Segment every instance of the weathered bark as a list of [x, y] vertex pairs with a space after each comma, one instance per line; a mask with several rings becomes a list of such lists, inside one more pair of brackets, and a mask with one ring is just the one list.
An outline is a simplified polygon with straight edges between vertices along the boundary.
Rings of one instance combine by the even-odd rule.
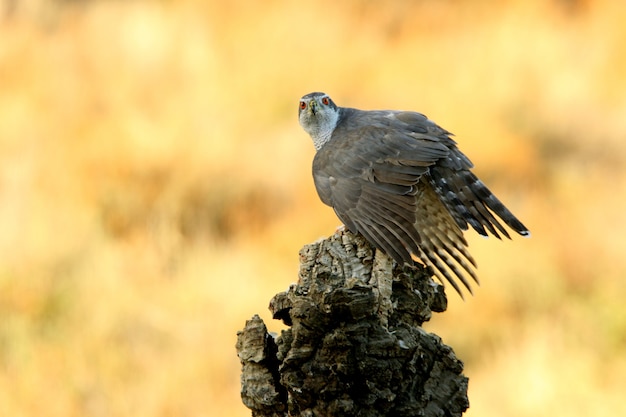
[[431, 317], [431, 311], [440, 312], [446, 310], [447, 300], [442, 286], [434, 282], [426, 271], [420, 268], [398, 267], [385, 255], [378, 251], [374, 257], [372, 250], [363, 239], [346, 231], [340, 231], [329, 238], [304, 247], [300, 252], [301, 264], [298, 283], [273, 298], [269, 304], [274, 318], [283, 320], [290, 328], [277, 337], [270, 336], [262, 320], [255, 315], [238, 334], [237, 349], [242, 365], [242, 400], [256, 416], [459, 416], [468, 408], [467, 387], [468, 379], [462, 375], [463, 365], [455, 356], [451, 348], [441, 343], [440, 338], [423, 330], [420, 326]]

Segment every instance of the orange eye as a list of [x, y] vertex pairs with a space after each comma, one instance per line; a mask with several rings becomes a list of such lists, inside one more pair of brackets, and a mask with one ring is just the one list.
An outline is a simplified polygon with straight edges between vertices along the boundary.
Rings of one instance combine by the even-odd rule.
[[307, 106], [305, 102], [304, 101], [300, 101], [300, 105], [299, 106], [301, 110], [302, 110], [306, 109], [306, 105]]
[[325, 105], [329, 105], [329, 99], [328, 97], [324, 97], [323, 99], [322, 97], [322, 103]]

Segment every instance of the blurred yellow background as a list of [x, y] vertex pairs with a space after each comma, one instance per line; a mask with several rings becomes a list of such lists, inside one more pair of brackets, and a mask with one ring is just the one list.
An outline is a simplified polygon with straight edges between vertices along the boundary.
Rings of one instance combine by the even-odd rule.
[[333, 1], [79, 1], [0, 1], [0, 416], [250, 416], [239, 397], [239, 364], [235, 352], [236, 331], [257, 312], [275, 332], [282, 328], [266, 311], [270, 298], [297, 279], [298, 251], [303, 245], [332, 233], [340, 221], [318, 200], [309, 171], [314, 147], [297, 122], [298, 98], [312, 91], [327, 91], [339, 105], [364, 108], [389, 108], [419, 110], [453, 133], [485, 182], [532, 231], [532, 238], [501, 242], [468, 234], [472, 251], [479, 264], [480, 287], [464, 303], [451, 290], [449, 312], [435, 316], [427, 327], [455, 349], [470, 379], [470, 416], [626, 416], [626, 311], [624, 306], [626, 265], [626, 5], [620, 0], [512, 0], [501, 2], [458, 0]]

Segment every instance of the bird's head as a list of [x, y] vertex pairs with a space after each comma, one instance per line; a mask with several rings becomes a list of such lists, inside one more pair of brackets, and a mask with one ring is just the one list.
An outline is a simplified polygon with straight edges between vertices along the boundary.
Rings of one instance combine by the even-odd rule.
[[316, 150], [319, 150], [330, 138], [337, 124], [339, 118], [340, 110], [326, 93], [315, 92], [305, 95], [300, 99], [299, 108], [299, 122], [305, 131], [310, 135], [313, 140]]

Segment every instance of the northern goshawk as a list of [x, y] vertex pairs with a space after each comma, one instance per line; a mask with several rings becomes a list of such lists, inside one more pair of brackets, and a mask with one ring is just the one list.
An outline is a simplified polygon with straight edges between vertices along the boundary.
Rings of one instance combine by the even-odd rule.
[[496, 216], [516, 232], [529, 237], [529, 231], [493, 194], [470, 170], [474, 165], [458, 148], [450, 133], [437, 125], [421, 113], [406, 111], [369, 111], [338, 107], [326, 93], [314, 92], [302, 97], [299, 104], [299, 122], [312, 139], [317, 152], [313, 161], [313, 178], [319, 196], [324, 203], [332, 207], [339, 218], [351, 232], [361, 234], [371, 245], [389, 255], [400, 265], [406, 263], [414, 265], [417, 260], [432, 268], [440, 279], [445, 278], [463, 296], [455, 277], [472, 293], [467, 274], [478, 282], [474, 269], [477, 265], [469, 252], [463, 233], [469, 225], [481, 235], [510, 236]]

